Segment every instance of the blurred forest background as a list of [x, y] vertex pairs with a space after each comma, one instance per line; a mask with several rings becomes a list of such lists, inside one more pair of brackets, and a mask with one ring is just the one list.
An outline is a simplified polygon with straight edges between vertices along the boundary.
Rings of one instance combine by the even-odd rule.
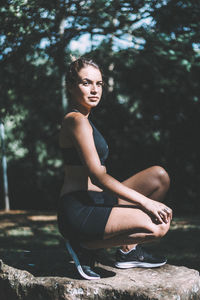
[[[108, 161], [108, 172], [121, 181], [136, 172], [155, 164], [163, 166], [168, 172], [171, 178], [171, 190], [168, 196], [169, 202], [177, 214], [194, 214], [200, 212], [200, 145], [199, 141], [200, 115], [200, 2], [195, 0], [95, 0], [1, 0], [0, 9], [0, 76], [0, 117], [5, 126], [5, 141], [8, 169], [9, 196], [11, 209], [55, 209], [63, 179], [62, 158], [58, 146], [58, 134], [61, 122], [67, 107], [64, 82], [66, 66], [71, 60], [70, 54], [78, 57], [82, 54], [80, 45], [80, 51], [73, 51], [71, 47], [72, 42], [87, 34], [90, 42], [85, 55], [93, 58], [102, 66], [108, 87], [99, 108], [95, 110], [92, 117], [96, 125], [104, 135], [110, 147], [110, 157]], [[3, 187], [3, 172], [0, 168], [0, 208], [4, 208]], [[125, 41], [129, 42], [128, 46], [120, 47]]]

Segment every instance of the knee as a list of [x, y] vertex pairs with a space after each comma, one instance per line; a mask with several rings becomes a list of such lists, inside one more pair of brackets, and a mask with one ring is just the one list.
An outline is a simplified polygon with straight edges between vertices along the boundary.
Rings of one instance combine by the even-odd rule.
[[154, 175], [156, 178], [158, 182], [159, 187], [161, 187], [167, 190], [169, 189], [170, 183], [170, 179], [168, 174], [164, 168], [159, 166], [155, 166], [151, 168], [153, 168]]
[[170, 227], [170, 222], [166, 223], [168, 224], [165, 223], [157, 225], [155, 225], [155, 227], [153, 229], [153, 233], [154, 239], [160, 239], [164, 236], [165, 236], [168, 231]]

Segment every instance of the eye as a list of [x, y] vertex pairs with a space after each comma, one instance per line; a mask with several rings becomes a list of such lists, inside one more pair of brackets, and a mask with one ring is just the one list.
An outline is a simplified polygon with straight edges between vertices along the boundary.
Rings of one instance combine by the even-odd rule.
[[88, 86], [89, 84], [89, 82], [88, 81], [84, 81], [81, 83], [85, 86]]
[[102, 87], [103, 86], [103, 82], [99, 82], [98, 81], [97, 86]]

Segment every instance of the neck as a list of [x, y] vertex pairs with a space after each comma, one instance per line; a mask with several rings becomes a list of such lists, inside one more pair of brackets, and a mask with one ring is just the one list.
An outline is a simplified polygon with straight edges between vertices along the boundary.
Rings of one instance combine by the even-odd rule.
[[72, 105], [72, 109], [74, 109], [78, 111], [87, 117], [88, 117], [91, 111], [91, 109], [78, 105]]

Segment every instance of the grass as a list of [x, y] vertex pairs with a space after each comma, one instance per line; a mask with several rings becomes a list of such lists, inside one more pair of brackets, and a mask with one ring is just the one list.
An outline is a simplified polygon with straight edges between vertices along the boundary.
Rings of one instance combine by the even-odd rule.
[[[22, 269], [26, 269], [36, 276], [73, 276], [73, 268], [69, 263], [69, 258], [64, 249], [64, 245], [63, 240], [58, 230], [56, 216], [55, 212], [37, 211], [9, 211], [11, 212], [0, 211], [0, 258], [6, 263], [12, 266]], [[172, 223], [171, 228], [167, 235], [160, 241], [146, 246], [151, 249], [154, 253], [166, 255], [168, 258], [168, 263], [179, 266], [185, 266], [200, 271], [200, 219], [198, 215], [191, 217], [175, 217]], [[104, 251], [102, 258], [104, 264], [111, 262], [115, 249], [111, 248]]]

